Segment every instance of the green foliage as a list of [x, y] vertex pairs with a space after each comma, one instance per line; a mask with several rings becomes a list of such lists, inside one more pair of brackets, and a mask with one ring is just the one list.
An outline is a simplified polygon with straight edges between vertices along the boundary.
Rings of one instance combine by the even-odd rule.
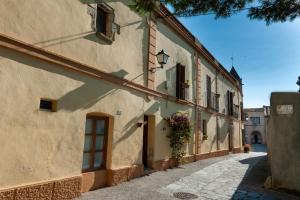
[[284, 22], [289, 20], [291, 21], [300, 16], [300, 4], [299, 0], [260, 0], [256, 1], [252, 0], [201, 0], [203, 1], [195, 0], [134, 0], [134, 6], [130, 6], [139, 13], [148, 13], [152, 11], [156, 7], [158, 7], [159, 3], [167, 4], [171, 5], [174, 9], [174, 16], [187, 17], [201, 15], [213, 14], [217, 18], [223, 17], [228, 17], [241, 11], [246, 10], [248, 11], [248, 18], [253, 19], [265, 20], [267, 24], [274, 22]]
[[129, 5], [130, 8], [134, 11], [143, 16], [148, 15], [149, 15], [150, 12], [156, 8], [158, 8], [160, 4], [160, 1], [156, 0], [133, 0], [133, 4]]
[[183, 149], [185, 143], [189, 141], [192, 135], [192, 127], [188, 114], [179, 112], [177, 112], [167, 119], [171, 128], [171, 132], [168, 136], [170, 139], [170, 146], [172, 149], [172, 158], [179, 162], [180, 162], [182, 158], [185, 154], [185, 152]]

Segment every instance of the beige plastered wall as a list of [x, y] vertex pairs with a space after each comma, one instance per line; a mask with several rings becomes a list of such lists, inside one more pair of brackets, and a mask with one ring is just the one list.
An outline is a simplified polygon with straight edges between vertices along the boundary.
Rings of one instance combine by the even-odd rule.
[[[178, 110], [189, 114], [194, 125], [195, 123], [194, 107], [157, 99], [150, 99], [143, 94], [83, 75], [63, 70], [57, 66], [40, 61], [12, 51], [0, 48], [0, 90], [1, 94], [0, 99], [5, 106], [0, 107], [0, 111], [3, 117], [0, 121], [0, 145], [1, 149], [0, 156], [5, 161], [5, 165], [0, 165], [0, 189], [16, 186], [80, 175], [81, 171], [84, 134], [86, 115], [91, 113], [110, 117], [107, 163], [107, 169], [116, 169], [135, 164], [142, 164], [143, 128], [137, 126], [137, 122], [142, 122], [145, 114], [151, 116], [150, 139], [151, 143], [149, 151], [154, 161], [169, 159], [171, 152], [167, 136], [169, 131], [165, 119]], [[130, 1], [114, 2], [108, 2], [114, 8], [116, 17], [115, 22], [121, 25], [121, 34], [117, 35], [112, 45], [104, 44], [91, 30], [91, 17], [87, 12], [87, 1], [67, 0], [62, 0], [58, 3], [50, 0], [41, 1], [35, 0], [22, 1], [12, 0], [8, 1], [0, 0], [1, 5], [6, 5], [0, 7], [0, 27], [1, 33], [78, 61], [112, 74], [143, 84], [146, 77], [147, 68], [148, 35], [147, 20], [132, 12], [126, 5]], [[163, 49], [172, 57], [163, 70], [159, 70], [155, 73], [156, 85], [157, 90], [175, 95], [174, 80], [174, 67], [178, 61], [186, 66], [186, 78], [190, 84], [187, 94], [189, 100], [195, 101], [194, 96], [195, 74], [194, 50], [162, 22], [158, 21], [157, 42], [157, 52]], [[40, 98], [48, 98], [58, 101], [58, 112], [39, 111]], [[209, 117], [209, 131], [215, 136], [215, 129], [216, 117], [203, 112], [203, 117]], [[217, 146], [212, 137], [203, 147], [203, 152], [216, 151]], [[193, 137], [189, 144], [185, 147], [188, 155], [194, 154], [195, 141]], [[225, 149], [226, 139], [220, 146]], [[167, 85], [164, 80], [170, 81]]]
[[[190, 85], [186, 92], [186, 100], [195, 101], [193, 93], [195, 86], [195, 69], [194, 52], [193, 48], [189, 45], [160, 19], [158, 18], [156, 22], [157, 26], [156, 39], [156, 49], [157, 53], [163, 49], [170, 57], [167, 64], [161, 69], [156, 70], [155, 75], [155, 84], [156, 90], [166, 93], [172, 96], [176, 96], [176, 64], [180, 63], [186, 67], [186, 72], [185, 80], [188, 80]], [[156, 132], [154, 142], [154, 161], [164, 160], [170, 158], [171, 154], [170, 141], [168, 137], [167, 137], [170, 131], [167, 121], [165, 119], [169, 117], [173, 114], [178, 111], [186, 113], [190, 116], [191, 122], [195, 126], [195, 114], [194, 107], [166, 101], [154, 102], [154, 105], [151, 101], [149, 105], [150, 110], [157, 110], [154, 114], [156, 118]], [[185, 147], [187, 155], [192, 155], [194, 152], [194, 135], [190, 142]], [[160, 66], [157, 62], [155, 66]]]
[[[148, 24], [146, 18], [142, 18], [134, 12], [133, 13], [127, 5], [131, 2], [129, 0], [119, 1], [107, 1], [109, 5], [115, 10], [115, 22], [121, 26], [120, 33], [115, 35], [115, 40], [111, 45], [98, 38], [92, 28], [92, 20], [91, 16], [88, 12], [88, 4], [96, 1], [84, 0], [61, 0], [57, 1], [49, 0], [28, 0], [24, 1], [14, 0], [0, 0], [1, 7], [0, 8], [0, 27], [1, 33], [7, 35], [50, 51], [89, 65], [120, 77], [123, 77], [141, 84], [145, 84], [145, 77], [141, 75], [145, 72], [147, 65], [148, 35]], [[114, 59], [110, 58], [114, 55]]]
[[[241, 134], [242, 124], [240, 120], [242, 115], [239, 112], [239, 118], [236, 120], [228, 119], [230, 118], [224, 116], [213, 114], [203, 111], [202, 110], [201, 120], [207, 120], [207, 126], [208, 140], [201, 140], [201, 153], [205, 153], [212, 152], [220, 150], [228, 150], [229, 146], [228, 136], [231, 129], [233, 147], [236, 148], [241, 147]], [[227, 112], [226, 94], [228, 90], [235, 93], [233, 100], [234, 105], [240, 105], [240, 102], [242, 102], [242, 96], [235, 86], [225, 78], [222, 74], [217, 72], [217, 70], [208, 63], [204, 58], [200, 56], [201, 76], [201, 106], [205, 107], [207, 106], [206, 93], [206, 77], [207, 75], [211, 77], [211, 90], [212, 92], [220, 94], [219, 101], [219, 113], [226, 115], [228, 111]], [[229, 128], [231, 123], [233, 124], [233, 129]]]
[[[2, 120], [0, 120], [1, 134], [0, 144], [1, 148], [0, 155], [5, 161], [5, 165], [0, 165], [0, 188], [4, 188], [17, 185], [81, 175], [82, 156], [84, 140], [84, 132], [86, 115], [90, 113], [103, 114], [111, 118], [107, 165], [107, 169], [113, 169], [134, 164], [141, 164], [142, 134], [142, 128], [137, 126], [137, 122], [142, 121], [144, 114], [144, 96], [108, 83], [75, 73], [65, 71], [55, 66], [0, 48], [0, 54], [1, 58], [0, 62], [1, 72], [0, 86], [1, 98], [3, 105], [0, 110], [3, 115]], [[40, 98], [46, 98], [58, 100], [58, 112], [40, 111], [39, 106]], [[117, 111], [121, 111], [121, 115], [117, 115]]]
[[[155, 85], [157, 90], [168, 94], [176, 97], [176, 65], [179, 63], [185, 66], [185, 80], [189, 83], [189, 87], [186, 91], [186, 100], [190, 101], [195, 102], [195, 98], [193, 94], [195, 89], [195, 70], [194, 49], [189, 45], [171, 29], [160, 19], [158, 17], [157, 22], [156, 47], [157, 53], [163, 49], [166, 53], [170, 56], [168, 62], [163, 69], [158, 69], [155, 74]], [[158, 62], [156, 66], [159, 66]]]

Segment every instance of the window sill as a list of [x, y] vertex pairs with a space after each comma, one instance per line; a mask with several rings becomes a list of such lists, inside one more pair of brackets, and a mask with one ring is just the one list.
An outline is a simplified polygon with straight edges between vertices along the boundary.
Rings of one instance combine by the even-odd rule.
[[105, 167], [100, 167], [98, 168], [88, 169], [82, 170], [82, 173], [88, 173], [97, 171], [101, 171], [106, 170]]
[[108, 36], [100, 32], [96, 32], [96, 36], [100, 39], [104, 41], [104, 42], [108, 44], [112, 44], [113, 42], [113, 38], [112, 37], [108, 37]]

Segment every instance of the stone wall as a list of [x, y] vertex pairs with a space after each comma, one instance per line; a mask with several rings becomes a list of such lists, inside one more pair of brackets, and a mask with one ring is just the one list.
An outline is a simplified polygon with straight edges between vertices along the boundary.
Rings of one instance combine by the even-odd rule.
[[274, 188], [281, 188], [291, 190], [300, 191], [300, 159], [299, 155], [300, 149], [300, 128], [299, 124], [300, 118], [300, 93], [277, 92], [271, 94], [271, 114], [268, 123], [268, 138], [269, 156], [271, 168], [272, 178], [272, 183]]

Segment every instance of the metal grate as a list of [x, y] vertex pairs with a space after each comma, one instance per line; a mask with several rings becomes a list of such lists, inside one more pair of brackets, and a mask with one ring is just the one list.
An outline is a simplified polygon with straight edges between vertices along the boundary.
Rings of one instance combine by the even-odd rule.
[[173, 195], [175, 198], [182, 199], [194, 199], [198, 198], [198, 196], [194, 194], [190, 193], [182, 192], [176, 192], [178, 193], [173, 193]]

